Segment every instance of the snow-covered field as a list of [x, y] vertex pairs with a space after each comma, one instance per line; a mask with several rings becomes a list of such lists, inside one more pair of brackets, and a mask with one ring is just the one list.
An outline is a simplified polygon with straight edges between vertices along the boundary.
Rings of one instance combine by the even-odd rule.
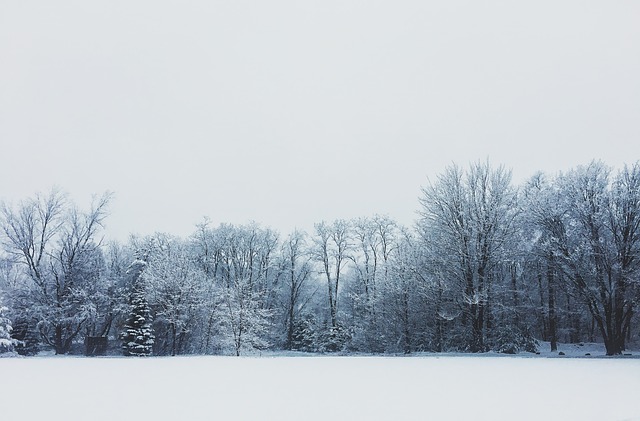
[[132, 358], [0, 358], [0, 420], [328, 420], [620, 420], [640, 420], [640, 358], [532, 358], [488, 356], [428, 356], [422, 357], [185, 357], [140, 359]]

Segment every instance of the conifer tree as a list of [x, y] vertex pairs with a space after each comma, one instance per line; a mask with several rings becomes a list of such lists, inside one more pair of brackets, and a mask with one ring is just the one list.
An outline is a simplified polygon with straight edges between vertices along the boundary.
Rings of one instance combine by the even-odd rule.
[[11, 320], [7, 316], [8, 308], [3, 306], [1, 298], [0, 296], [0, 353], [13, 352], [14, 348], [15, 340], [11, 338], [12, 326]]
[[141, 279], [142, 273], [146, 267], [146, 263], [141, 260], [137, 260], [132, 263], [127, 272], [131, 287], [131, 291], [129, 299], [130, 312], [121, 335], [123, 351], [124, 356], [148, 356], [152, 354], [155, 337], [153, 331], [151, 313], [145, 295], [145, 291], [144, 284]]
[[40, 347], [40, 335], [38, 334], [36, 325], [37, 321], [33, 321], [29, 322], [26, 318], [19, 318], [14, 321], [11, 335], [15, 342], [15, 350], [19, 355], [28, 356], [32, 356], [38, 354]]

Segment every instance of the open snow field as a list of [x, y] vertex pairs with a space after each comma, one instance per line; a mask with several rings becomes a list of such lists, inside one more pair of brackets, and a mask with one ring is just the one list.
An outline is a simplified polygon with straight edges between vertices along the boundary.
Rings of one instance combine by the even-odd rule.
[[448, 356], [422, 357], [185, 357], [140, 359], [132, 358], [0, 358], [0, 420], [152, 420], [519, 420], [640, 420], [640, 359], [594, 359]]

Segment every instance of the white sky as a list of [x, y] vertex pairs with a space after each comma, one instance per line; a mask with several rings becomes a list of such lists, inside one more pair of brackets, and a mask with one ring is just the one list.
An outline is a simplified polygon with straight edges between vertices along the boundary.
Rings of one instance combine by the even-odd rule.
[[0, 197], [12, 202], [58, 185], [80, 203], [87, 203], [92, 193], [116, 192], [107, 229], [114, 238], [126, 239], [128, 232], [148, 233], [158, 230], [187, 236], [205, 214], [215, 223], [257, 221], [286, 233], [296, 226], [309, 230], [317, 221], [385, 213], [409, 225], [414, 219], [420, 187], [454, 161], [461, 164], [489, 157], [493, 163], [512, 167], [518, 183], [539, 169], [554, 172], [599, 158], [616, 167], [640, 157], [640, 1], [439, 1], [282, 1], [140, 1], [0, 0]]

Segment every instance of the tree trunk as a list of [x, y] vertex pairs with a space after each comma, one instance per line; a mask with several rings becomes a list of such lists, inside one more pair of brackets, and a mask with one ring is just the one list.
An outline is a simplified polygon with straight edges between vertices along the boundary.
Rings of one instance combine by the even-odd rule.
[[442, 352], [443, 346], [443, 317], [441, 316], [442, 308], [442, 298], [443, 294], [441, 282], [438, 278], [437, 298], [435, 320], [436, 318], [435, 347], [435, 352]]
[[405, 290], [403, 293], [403, 314], [404, 336], [404, 353], [408, 355], [411, 351], [410, 346], [411, 340], [410, 335], [411, 335], [410, 331], [409, 320], [409, 302], [408, 291]]
[[510, 273], [511, 277], [512, 297], [513, 306], [514, 312], [514, 324], [518, 327], [520, 323], [519, 316], [519, 303], [517, 285], [517, 266], [514, 264], [512, 264]]
[[63, 341], [62, 336], [62, 326], [58, 323], [55, 327], [55, 336], [54, 340], [55, 348], [55, 353], [56, 355], [60, 355], [65, 353]]
[[176, 355], [176, 342], [177, 336], [176, 331], [176, 327], [175, 323], [171, 323], [170, 326], [171, 326], [170, 329], [172, 338], [172, 342], [171, 355], [174, 356]]
[[557, 351], [557, 323], [556, 308], [555, 285], [555, 278], [554, 274], [553, 255], [550, 253], [548, 258], [547, 269], [548, 297], [549, 332], [550, 345], [552, 353], [553, 352]]
[[288, 319], [287, 339], [286, 348], [287, 350], [291, 350], [292, 348], [294, 325], [294, 312], [293, 303], [290, 303]]
[[540, 302], [540, 315], [539, 315], [541, 331], [541, 335], [544, 341], [549, 340], [548, 330], [547, 315], [545, 310], [548, 308], [548, 301], [545, 305], [542, 270], [541, 266], [538, 263], [537, 268], [537, 273], [538, 287]]

